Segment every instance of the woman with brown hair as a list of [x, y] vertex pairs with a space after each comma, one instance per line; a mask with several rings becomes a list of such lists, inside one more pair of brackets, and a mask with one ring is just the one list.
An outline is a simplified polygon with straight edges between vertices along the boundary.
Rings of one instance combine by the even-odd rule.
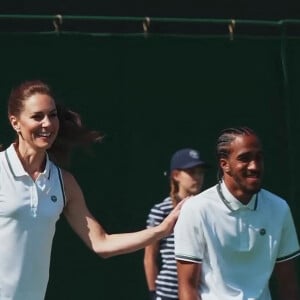
[[[154, 205], [148, 216], [147, 223], [147, 228], [152, 228], [162, 223], [169, 215], [173, 208], [185, 198], [198, 194], [202, 188], [204, 177], [204, 173], [208, 165], [200, 158], [200, 154], [197, 150], [189, 148], [185, 148], [177, 151], [172, 155], [170, 166], [170, 195], [161, 202]], [[158, 241], [154, 242], [145, 248], [144, 261], [144, 268], [149, 292], [150, 300], [169, 300], [173, 299], [178, 300], [178, 288], [176, 262], [174, 254], [174, 237], [173, 233]]]
[[181, 206], [176, 207], [168, 218], [158, 226], [137, 232], [120, 234], [108, 234], [88, 210], [81, 188], [72, 174], [63, 168], [74, 146], [85, 146], [102, 138], [98, 132], [87, 130], [82, 124], [78, 114], [56, 104], [50, 87], [42, 81], [27, 81], [12, 90], [8, 103], [8, 116], [10, 123], [17, 135], [16, 140], [4, 151], [0, 152], [0, 280], [0, 299], [15, 300], [44, 300], [49, 274], [49, 270], [52, 242], [55, 231], [55, 225], [62, 212], [74, 231], [92, 251], [105, 258], [138, 250], [155, 241], [167, 235], [172, 231]]

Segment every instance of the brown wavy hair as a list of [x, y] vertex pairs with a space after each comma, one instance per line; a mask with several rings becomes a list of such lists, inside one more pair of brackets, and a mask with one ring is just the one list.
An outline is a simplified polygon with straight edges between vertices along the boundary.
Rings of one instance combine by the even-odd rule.
[[[94, 142], [98, 142], [102, 140], [103, 136], [99, 131], [90, 130], [83, 125], [79, 114], [57, 103], [56, 104], [56, 108], [60, 126], [56, 140], [47, 151], [51, 160], [61, 167], [65, 167], [69, 165], [72, 150], [76, 147], [80, 147], [87, 150], [89, 145]], [[8, 102], [8, 116], [14, 115], [18, 116], [22, 110], [24, 102], [30, 97], [35, 94], [44, 94], [49, 96], [55, 100], [54, 95], [49, 85], [40, 80], [34, 80], [32, 81], [25, 81], [11, 91]]]

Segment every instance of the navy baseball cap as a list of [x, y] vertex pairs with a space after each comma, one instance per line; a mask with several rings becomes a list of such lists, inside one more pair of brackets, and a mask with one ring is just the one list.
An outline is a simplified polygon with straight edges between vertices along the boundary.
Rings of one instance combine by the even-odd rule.
[[171, 159], [170, 166], [170, 172], [171, 172], [176, 169], [188, 169], [197, 166], [209, 167], [207, 163], [201, 159], [200, 154], [197, 150], [190, 148], [185, 148], [179, 150], [174, 153]]

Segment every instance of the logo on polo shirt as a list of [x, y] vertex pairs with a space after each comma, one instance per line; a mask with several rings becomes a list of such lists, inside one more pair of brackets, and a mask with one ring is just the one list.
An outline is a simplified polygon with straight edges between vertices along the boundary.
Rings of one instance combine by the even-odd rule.
[[51, 196], [51, 201], [54, 202], [58, 201], [57, 200], [57, 197], [54, 195]]
[[262, 228], [261, 228], [259, 232], [261, 236], [262, 235], [265, 235], [266, 233], [266, 229]]

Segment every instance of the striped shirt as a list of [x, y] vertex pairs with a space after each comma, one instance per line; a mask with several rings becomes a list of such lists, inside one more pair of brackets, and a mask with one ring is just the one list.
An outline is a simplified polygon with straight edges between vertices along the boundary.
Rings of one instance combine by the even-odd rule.
[[[178, 299], [178, 291], [177, 270], [175, 257], [174, 252], [174, 233], [160, 240], [159, 248], [161, 261], [161, 265], [159, 273], [156, 279], [156, 293], [158, 296], [171, 298], [174, 299]], [[163, 201], [155, 205], [151, 210], [148, 216], [147, 223], [147, 227], [153, 227], [158, 225], [166, 218], [173, 208], [172, 200], [169, 196]]]

